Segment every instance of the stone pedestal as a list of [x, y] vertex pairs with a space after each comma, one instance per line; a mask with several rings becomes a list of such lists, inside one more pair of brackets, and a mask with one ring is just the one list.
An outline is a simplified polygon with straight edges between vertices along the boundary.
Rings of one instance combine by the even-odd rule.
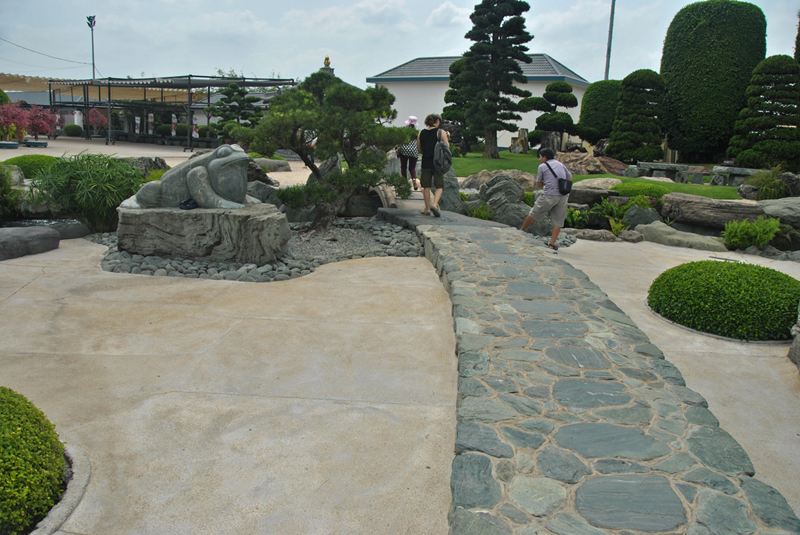
[[229, 261], [261, 265], [272, 262], [285, 251], [291, 235], [286, 217], [272, 204], [257, 204], [238, 209], [205, 209], [183, 210], [175, 208], [134, 209], [118, 208], [119, 222], [117, 231], [120, 249], [135, 254], [178, 257], [209, 262]]

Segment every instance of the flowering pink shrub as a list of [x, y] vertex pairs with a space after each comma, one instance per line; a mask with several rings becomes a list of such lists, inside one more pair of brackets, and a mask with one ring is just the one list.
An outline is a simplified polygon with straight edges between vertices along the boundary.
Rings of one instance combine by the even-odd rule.
[[92, 126], [95, 132], [101, 128], [108, 126], [108, 120], [107, 116], [96, 108], [92, 108], [89, 112], [86, 123]]

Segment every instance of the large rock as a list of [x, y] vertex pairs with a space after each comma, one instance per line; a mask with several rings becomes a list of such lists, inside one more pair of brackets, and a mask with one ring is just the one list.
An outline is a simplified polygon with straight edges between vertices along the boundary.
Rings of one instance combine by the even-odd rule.
[[768, 200], [758, 202], [758, 205], [767, 217], [780, 219], [781, 223], [791, 226], [796, 229], [800, 229], [800, 197], [787, 197], [787, 198]]
[[592, 152], [594, 157], [596, 158], [605, 156], [605, 151], [610, 141], [610, 138], [603, 138], [598, 141], [593, 147]]
[[276, 160], [264, 158], [257, 158], [253, 160], [259, 167], [266, 169], [269, 172], [289, 172], [292, 170], [290, 165], [288, 161], [280, 160]]
[[469, 176], [460, 182], [461, 189], [480, 189], [481, 186], [490, 179], [502, 174], [511, 177], [521, 186], [524, 191], [532, 191], [535, 189], [536, 175], [518, 170], [514, 169], [507, 170], [498, 170], [490, 172], [487, 170], [483, 170], [478, 173]]
[[598, 156], [595, 154], [596, 158], [605, 169], [607, 173], [610, 173], [619, 176], [625, 176], [625, 173], [628, 168], [626, 164], [616, 159], [604, 156]]
[[721, 200], [681, 193], [670, 193], [662, 197], [663, 207], [661, 212], [663, 217], [684, 223], [712, 229], [723, 229], [728, 221], [754, 220], [759, 216], [764, 216], [764, 211], [760, 204], [742, 202], [727, 200]]
[[581, 187], [582, 182], [575, 182], [569, 196], [569, 203], [573, 204], [584, 204], [593, 205], [601, 202], [602, 198], [607, 198], [611, 196], [618, 196], [618, 192], [610, 190], [597, 188]]
[[639, 225], [644, 225], [652, 223], [656, 221], [661, 221], [661, 219], [656, 211], [651, 208], [642, 208], [636, 205], [632, 205], [626, 212], [623, 221], [630, 229], [635, 229]]
[[737, 189], [737, 194], [744, 199], [753, 200], [757, 199], [758, 192], [758, 188], [756, 186], [745, 184], [741, 184]]
[[248, 195], [257, 199], [264, 203], [268, 203], [279, 207], [280, 203], [277, 197], [277, 188], [260, 181], [248, 182], [247, 191]]
[[345, 217], [370, 217], [375, 216], [382, 205], [381, 201], [378, 195], [354, 195], [348, 199], [343, 211], [339, 215]]
[[32, 226], [28, 227], [14, 227], [0, 228], [0, 261], [43, 252], [58, 248], [61, 237], [59, 233], [54, 229], [42, 226]]
[[613, 242], [623, 241], [608, 230], [600, 229], [580, 229], [564, 228], [561, 232], [565, 234], [572, 235], [579, 239], [589, 240], [590, 241]]
[[26, 177], [25, 177], [20, 167], [13, 165], [0, 165], [0, 168], [7, 169], [13, 186], [22, 186]]
[[780, 174], [776, 179], [784, 183], [789, 193], [789, 195], [793, 197], [800, 196], [800, 177], [794, 174], [787, 172], [785, 172]]
[[514, 227], [519, 228], [531, 208], [521, 202], [524, 192], [521, 186], [507, 174], [498, 174], [480, 187], [479, 201], [485, 204], [494, 211], [493, 221], [498, 222]]
[[588, 188], [607, 190], [614, 186], [622, 183], [621, 179], [609, 178], [597, 178], [593, 179], [586, 179], [575, 183], [573, 187]]
[[639, 232], [644, 236], [644, 240], [670, 246], [681, 247], [719, 252], [723, 252], [727, 251], [725, 245], [718, 240], [712, 237], [683, 232], [674, 229], [662, 222], [658, 221], [645, 225], [638, 225], [635, 230]]
[[257, 204], [238, 209], [206, 209], [184, 210], [177, 208], [135, 209], [118, 208], [119, 222], [117, 232], [119, 249], [133, 254], [152, 255], [168, 257], [178, 256], [194, 260], [213, 262], [231, 261], [261, 265], [272, 262], [286, 251], [290, 233], [286, 216], [271, 204]]
[[594, 157], [587, 153], [575, 152], [558, 153], [556, 159], [565, 165], [570, 172], [574, 175], [603, 174], [607, 172], [601, 163]]
[[461, 212], [463, 202], [460, 197], [458, 180], [452, 167], [444, 176], [444, 184], [443, 193], [439, 203], [440, 209], [453, 212]]
[[248, 164], [246, 172], [247, 180], [248, 184], [254, 182], [261, 182], [274, 187], [279, 187], [281, 183], [269, 177], [262, 167], [261, 167], [252, 159]]
[[165, 161], [159, 157], [152, 158], [148, 157], [140, 157], [136, 158], [124, 158], [133, 163], [141, 172], [144, 177], [149, 176], [152, 170], [168, 170], [169, 168]]

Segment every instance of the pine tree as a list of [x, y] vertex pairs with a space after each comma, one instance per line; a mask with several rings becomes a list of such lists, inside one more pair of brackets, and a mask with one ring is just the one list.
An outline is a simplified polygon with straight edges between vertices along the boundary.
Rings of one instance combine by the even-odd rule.
[[800, 169], [800, 131], [798, 122], [798, 105], [800, 105], [800, 65], [791, 56], [777, 55], [766, 58], [754, 69], [750, 85], [747, 89], [748, 105], [741, 112], [735, 126], [735, 134], [730, 141], [727, 156], [736, 158], [738, 165], [751, 168], [765, 168], [780, 164], [786, 169], [793, 172]]
[[568, 109], [578, 107], [578, 102], [571, 85], [562, 81], [558, 81], [547, 84], [543, 97], [532, 97], [525, 101], [532, 109], [545, 113], [536, 118], [537, 131], [541, 132], [548, 131], [576, 134], [577, 130], [572, 118], [567, 112], [556, 110], [560, 106]]
[[642, 69], [633, 72], [623, 80], [614, 125], [609, 144], [605, 152], [607, 156], [627, 162], [658, 160], [663, 157], [661, 126], [661, 106], [664, 87], [664, 81], [658, 73], [648, 69]]
[[[497, 143], [497, 132], [502, 130], [516, 131], [519, 126], [509, 121], [520, 121], [521, 117], [517, 112], [530, 111], [529, 103], [525, 99], [532, 94], [515, 86], [513, 82], [526, 83], [527, 79], [522, 73], [520, 62], [529, 63], [533, 60], [526, 54], [529, 48], [524, 45], [533, 38], [525, 29], [525, 21], [522, 15], [530, 9], [529, 3], [519, 0], [482, 0], [470, 17], [474, 26], [464, 37], [475, 42], [463, 56], [463, 62], [450, 77], [450, 88], [445, 97], [445, 101], [453, 105], [445, 109], [445, 113], [454, 112], [453, 107], [463, 107], [463, 121], [467, 131], [480, 132], [485, 142], [484, 158], [499, 158]], [[517, 97], [521, 102], [510, 97]]]

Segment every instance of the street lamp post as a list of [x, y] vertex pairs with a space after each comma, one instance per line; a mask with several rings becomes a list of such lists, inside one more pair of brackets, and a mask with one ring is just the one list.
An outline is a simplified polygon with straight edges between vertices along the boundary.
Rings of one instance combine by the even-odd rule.
[[610, 61], [612, 42], [613, 27], [615, 7], [615, 0], [612, 0], [611, 5], [611, 9], [609, 27], [609, 31], [607, 49], [607, 53], [605, 71], [605, 80], [608, 80], [609, 74]]
[[96, 78], [95, 59], [94, 46], [93, 31], [96, 24], [96, 16], [87, 16], [87, 25], [91, 28], [92, 48], [92, 55], [93, 75], [92, 79], [94, 80]]

